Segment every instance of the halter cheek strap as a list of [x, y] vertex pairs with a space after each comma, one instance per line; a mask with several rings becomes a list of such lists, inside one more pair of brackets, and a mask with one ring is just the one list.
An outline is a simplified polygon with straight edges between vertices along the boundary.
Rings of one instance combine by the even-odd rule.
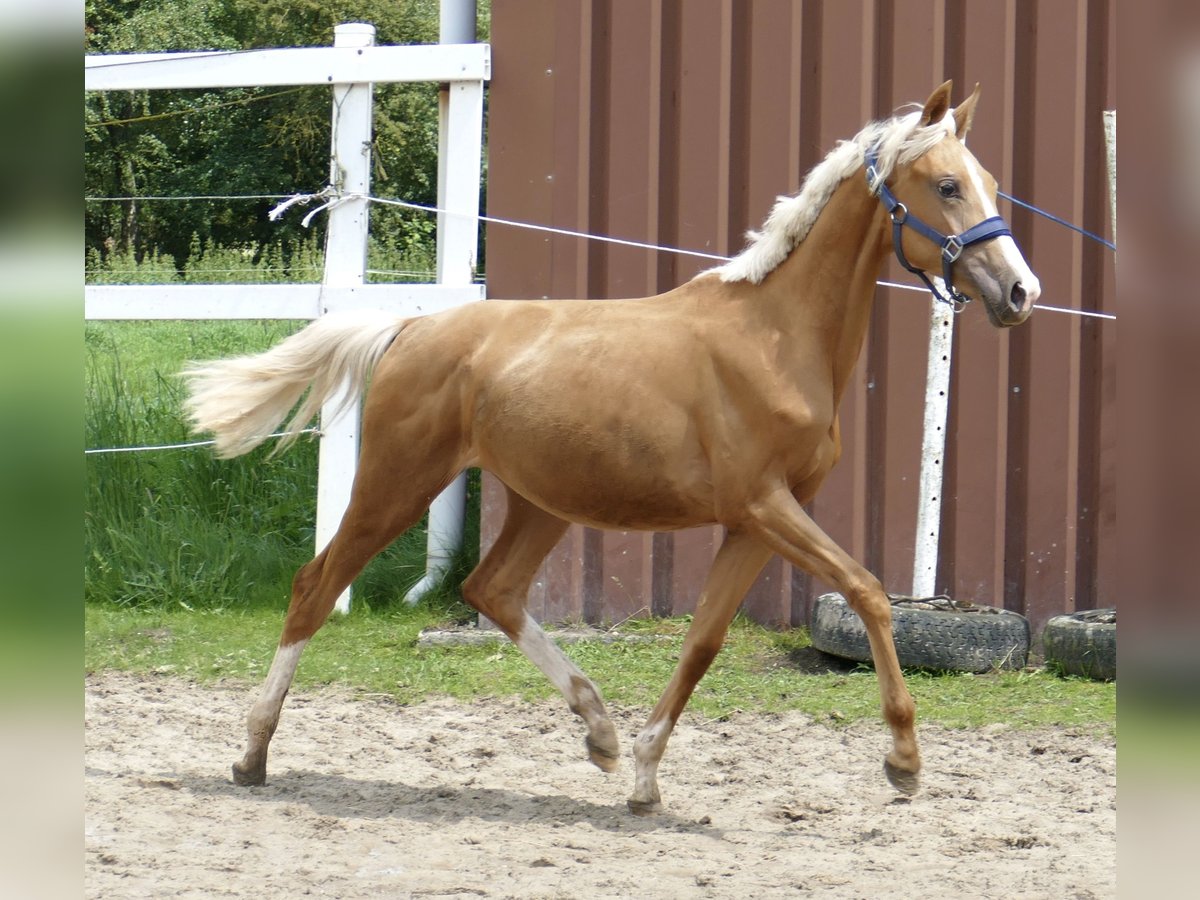
[[[956, 235], [944, 235], [909, 213], [907, 207], [899, 201], [882, 180], [874, 187], [878, 179], [877, 154], [874, 149], [866, 154], [866, 175], [869, 187], [877, 194], [887, 210], [893, 226], [893, 244], [896, 257], [905, 269], [915, 274], [922, 280], [936, 300], [952, 306], [958, 312], [970, 300], [953, 286], [952, 266], [966, 247], [1005, 235], [1012, 235], [1008, 225], [1000, 216], [990, 217]], [[943, 266], [943, 280], [949, 296], [943, 295], [933, 283], [924, 270], [910, 263], [903, 251], [902, 244], [903, 229], [906, 225], [940, 247]]]

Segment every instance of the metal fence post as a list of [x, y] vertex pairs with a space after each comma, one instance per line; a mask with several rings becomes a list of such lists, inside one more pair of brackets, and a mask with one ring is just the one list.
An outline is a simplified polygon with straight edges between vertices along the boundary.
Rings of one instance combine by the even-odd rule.
[[[449, 286], [470, 286], [475, 276], [479, 224], [476, 215], [479, 208], [481, 177], [483, 82], [455, 82], [442, 84], [439, 95], [439, 140], [438, 207], [459, 215], [437, 214], [437, 282]], [[466, 473], [461, 473], [431, 504], [428, 521], [426, 574], [405, 596], [406, 603], [414, 604], [439, 583], [462, 545], [466, 494]], [[439, 40], [443, 43], [475, 43], [476, 0], [442, 0]]]
[[1107, 164], [1109, 187], [1112, 242], [1117, 243], [1116, 171], [1116, 110], [1104, 110], [1103, 117], [1105, 132]]

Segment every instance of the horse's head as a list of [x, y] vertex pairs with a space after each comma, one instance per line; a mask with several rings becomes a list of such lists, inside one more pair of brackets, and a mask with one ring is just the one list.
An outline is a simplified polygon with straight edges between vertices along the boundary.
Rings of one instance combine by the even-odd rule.
[[897, 255], [909, 268], [947, 279], [946, 288], [982, 302], [992, 322], [1001, 328], [1021, 323], [1029, 316], [1041, 288], [996, 209], [997, 184], [964, 144], [979, 95], [979, 87], [956, 109], [949, 106], [951, 82], [946, 82], [931, 94], [923, 110], [917, 127], [944, 126], [948, 135], [908, 165], [898, 166], [880, 194], [889, 209]]

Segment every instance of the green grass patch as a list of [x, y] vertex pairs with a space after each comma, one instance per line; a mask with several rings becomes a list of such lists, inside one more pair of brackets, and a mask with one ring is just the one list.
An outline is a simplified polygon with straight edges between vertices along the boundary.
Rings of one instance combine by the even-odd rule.
[[[469, 609], [444, 598], [434, 603], [333, 617], [306, 648], [295, 682], [300, 687], [333, 684], [414, 704], [434, 697], [518, 697], [533, 700], [557, 696], [546, 680], [507, 640], [478, 646], [417, 647], [420, 630], [469, 620]], [[87, 671], [114, 669], [148, 673], [167, 673], [201, 681], [226, 678], [256, 683], [265, 676], [282, 626], [283, 609], [213, 609], [193, 612], [161, 608], [134, 609], [92, 604], [85, 611]], [[727, 644], [698, 688], [689, 707], [692, 712], [718, 719], [739, 711], [770, 714], [794, 709], [833, 725], [879, 717], [878, 685], [873, 671], [862, 667], [819, 674], [804, 629], [776, 633], [739, 618], [731, 630]], [[963, 728], [999, 723], [1014, 727], [1063, 726], [1112, 735], [1115, 727], [1116, 685], [1055, 676], [1045, 672], [1005, 672], [979, 676], [914, 672], [907, 677], [922, 722]], [[565, 645], [565, 652], [594, 679], [611, 704], [648, 710], [657, 700], [677, 662], [687, 619], [641, 621], [632, 631], [655, 640], [608, 643], [585, 641]]]

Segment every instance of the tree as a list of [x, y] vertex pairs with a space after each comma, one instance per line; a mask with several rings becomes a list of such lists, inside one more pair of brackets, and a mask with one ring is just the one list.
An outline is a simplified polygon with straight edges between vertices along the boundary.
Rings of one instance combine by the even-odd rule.
[[[318, 190], [327, 183], [330, 113], [329, 88], [315, 86], [294, 88], [88, 93], [85, 99], [85, 186], [90, 197], [274, 195]], [[347, 21], [373, 22], [380, 44], [431, 43], [438, 39], [438, 0], [146, 0], [87, 0], [85, 7], [86, 48], [89, 53], [149, 52], [161, 50], [234, 50], [281, 46], [330, 46], [335, 24]], [[219, 200], [183, 202], [89, 201], [85, 216], [85, 245], [96, 254], [166, 252], [182, 267], [198, 240], [207, 244], [261, 248], [269, 244], [288, 245], [305, 236], [297, 216], [272, 224], [266, 215], [274, 200]], [[424, 204], [436, 200], [437, 104], [436, 85], [378, 85], [375, 91], [375, 191]], [[371, 230], [381, 240], [396, 246], [431, 245], [432, 224], [421, 216], [376, 215]], [[321, 236], [325, 222], [318, 216], [311, 230]], [[484, 3], [480, 20], [486, 29], [488, 11]]]

